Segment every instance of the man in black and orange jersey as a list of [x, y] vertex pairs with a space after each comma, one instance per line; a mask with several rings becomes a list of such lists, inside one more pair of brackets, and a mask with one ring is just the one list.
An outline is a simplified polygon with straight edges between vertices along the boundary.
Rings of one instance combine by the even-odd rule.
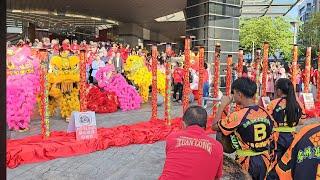
[[320, 180], [320, 124], [318, 123], [316, 124], [308, 125], [301, 129], [299, 133], [295, 137], [292, 143], [289, 148], [283, 156], [276, 166], [276, 171], [278, 175], [280, 180], [292, 180], [290, 179], [299, 180]]
[[[271, 138], [273, 131], [273, 127], [274, 123], [270, 114], [266, 110], [255, 104], [254, 98], [257, 88], [256, 83], [248, 78], [242, 77], [234, 81], [232, 85], [232, 91], [233, 97], [223, 97], [214, 122], [216, 122], [213, 126], [213, 130], [220, 131], [226, 136], [229, 136], [233, 147], [236, 151], [236, 160], [241, 165], [244, 170], [248, 171], [254, 180], [262, 180], [266, 177], [267, 171], [271, 163], [271, 159], [269, 153]], [[242, 109], [232, 113], [225, 119], [221, 119], [222, 113], [226, 106], [230, 104], [234, 98], [235, 103], [242, 107]]]

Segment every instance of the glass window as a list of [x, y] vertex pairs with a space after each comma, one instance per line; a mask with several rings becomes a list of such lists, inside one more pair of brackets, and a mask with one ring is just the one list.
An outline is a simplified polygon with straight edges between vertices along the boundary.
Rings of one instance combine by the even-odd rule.
[[206, 41], [204, 40], [196, 40], [198, 41], [193, 41], [193, 45], [196, 46], [205, 46], [206, 45]]
[[239, 18], [235, 18], [233, 19], [234, 23], [234, 28], [239, 29], [239, 23], [240, 19]]
[[215, 31], [214, 35], [215, 39], [221, 39], [232, 40], [233, 38], [233, 30], [228, 29], [216, 28], [215, 27]]
[[202, 29], [193, 30], [185, 32], [189, 35], [196, 36], [196, 39], [205, 39], [206, 35], [206, 29], [204, 28], [200, 28]]
[[207, 16], [201, 16], [199, 17], [190, 19], [189, 18], [186, 22], [187, 29], [191, 29], [196, 28], [203, 27], [207, 25], [206, 18], [207, 20]]
[[230, 16], [234, 16], [234, 10], [235, 8], [230, 6], [226, 6], [226, 15]]
[[232, 42], [226, 41], [220, 41], [221, 46], [221, 50], [224, 51], [232, 51]]
[[187, 7], [190, 6], [198, 4], [209, 1], [207, 0], [187, 0]]
[[233, 40], [239, 40], [239, 30], [233, 30]]
[[234, 17], [240, 17], [241, 15], [240, 8], [238, 7], [234, 7]]
[[187, 8], [186, 9], [186, 14], [187, 18], [188, 18], [201, 15], [209, 13], [208, 12], [208, 5], [207, 3], [205, 4], [201, 4], [193, 7]]
[[209, 16], [209, 25], [211, 26], [215, 26], [222, 27], [233, 28], [234, 26], [234, 24], [233, 19], [235, 19], [230, 17], [216, 16]]
[[311, 3], [307, 3], [307, 10], [310, 11], [311, 11]]
[[226, 0], [226, 2], [224, 3], [230, 4], [234, 4], [235, 2], [235, 0]]
[[226, 10], [226, 6], [221, 4], [210, 3], [209, 6], [209, 12], [215, 14], [225, 15]]
[[234, 52], [237, 52], [239, 49], [239, 42], [233, 42], [232, 46], [233, 45], [232, 51]]

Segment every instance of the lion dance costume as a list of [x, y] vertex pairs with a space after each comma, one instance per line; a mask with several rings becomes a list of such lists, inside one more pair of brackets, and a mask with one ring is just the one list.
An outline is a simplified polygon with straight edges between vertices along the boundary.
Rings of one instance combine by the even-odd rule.
[[[144, 102], [148, 102], [149, 92], [149, 87], [151, 86], [152, 82], [152, 74], [148, 69], [144, 62], [144, 59], [141, 57], [136, 55], [132, 55], [127, 58], [125, 67], [124, 68], [126, 75], [127, 73], [127, 78], [133, 82], [139, 89], [140, 96], [142, 97]], [[163, 73], [159, 70], [157, 70], [157, 87], [160, 94], [164, 97], [165, 91], [165, 74]]]
[[105, 67], [101, 68], [97, 71], [96, 78], [98, 82], [99, 87], [103, 89], [108, 92], [113, 92], [117, 95], [121, 111], [126, 111], [130, 110], [139, 109], [141, 104], [142, 100], [138, 93], [134, 87], [128, 84], [126, 80], [121, 74], [115, 73], [115, 69], [113, 65], [106, 65]]
[[7, 97], [6, 101], [7, 111], [7, 122], [10, 129], [19, 130], [28, 129], [30, 120], [33, 112], [34, 106], [36, 103], [36, 95], [39, 91], [39, 60], [35, 58], [31, 57], [31, 49], [28, 47], [23, 47], [15, 50], [13, 49], [8, 49], [7, 54]]
[[50, 61], [49, 68], [48, 78], [49, 88], [49, 103], [50, 115], [53, 116], [57, 108], [60, 107], [60, 111], [62, 118], [66, 118], [67, 122], [73, 110], [74, 111], [79, 111], [80, 107], [79, 96], [79, 83], [80, 79], [79, 64], [80, 59], [76, 56], [68, 56], [68, 51], [63, 53], [59, 56], [53, 56]]

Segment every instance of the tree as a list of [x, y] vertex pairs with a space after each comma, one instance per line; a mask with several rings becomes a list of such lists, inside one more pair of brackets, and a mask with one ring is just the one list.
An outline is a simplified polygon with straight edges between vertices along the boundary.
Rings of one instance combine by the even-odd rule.
[[313, 15], [310, 20], [305, 23], [300, 27], [298, 37], [300, 45], [301, 43], [302, 45], [300, 49], [299, 49], [301, 52], [301, 54], [305, 54], [306, 48], [307, 47], [312, 47], [312, 57], [314, 57], [316, 56], [316, 52], [318, 49], [320, 45], [320, 12], [314, 14]]
[[250, 52], [253, 47], [253, 41], [256, 47], [263, 47], [263, 42], [269, 42], [269, 53], [273, 55], [276, 59], [275, 53], [277, 52], [283, 55], [286, 60], [290, 60], [292, 55], [293, 31], [292, 33], [291, 28], [290, 22], [286, 21], [283, 17], [279, 17], [273, 18], [264, 16], [262, 17], [247, 19], [240, 19], [240, 46], [244, 48], [245, 51]]

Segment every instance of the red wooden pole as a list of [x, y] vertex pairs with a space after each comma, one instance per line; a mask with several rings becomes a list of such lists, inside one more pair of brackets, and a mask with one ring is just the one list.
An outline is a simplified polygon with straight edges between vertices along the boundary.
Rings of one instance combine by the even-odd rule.
[[200, 47], [199, 54], [199, 75], [198, 92], [198, 105], [201, 106], [202, 106], [203, 92], [204, 70], [205, 72], [204, 65], [204, 47]]
[[183, 113], [188, 108], [189, 104], [190, 86], [189, 76], [190, 60], [190, 46], [191, 42], [190, 37], [186, 37], [185, 40], [185, 48], [184, 52], [185, 56], [184, 69], [184, 75], [183, 92]]
[[171, 113], [170, 115], [171, 107], [170, 105], [171, 101], [171, 61], [169, 59], [171, 55], [171, 45], [168, 44], [166, 47], [166, 58], [167, 58], [165, 66], [166, 66], [166, 70], [165, 72], [166, 76], [165, 89], [165, 120], [167, 124], [167, 125], [171, 125]]
[[297, 72], [297, 68], [298, 54], [298, 46], [296, 45], [294, 45], [293, 49], [293, 53], [292, 68], [291, 66], [292, 70], [292, 75], [291, 80], [294, 87], [294, 89], [296, 89], [296, 85], [297, 81], [296, 83]]
[[[220, 74], [220, 53], [221, 49], [220, 44], [216, 44], [215, 48], [214, 63], [213, 61], [214, 73], [213, 92], [213, 96], [214, 98], [218, 98], [219, 96], [219, 88], [220, 82], [219, 84]], [[218, 104], [217, 102], [213, 102], [213, 107], [212, 111], [213, 115], [213, 117], [214, 119], [218, 108]]]
[[154, 120], [158, 119], [157, 118], [157, 96], [158, 92], [157, 87], [157, 48], [154, 44], [152, 47], [152, 115], [151, 119]]
[[304, 93], [309, 93], [310, 89], [309, 90], [310, 78], [311, 60], [311, 47], [307, 47], [306, 55], [305, 68], [305, 74], [304, 89]]
[[79, 91], [80, 95], [80, 111], [83, 112], [87, 110], [87, 106], [86, 91], [86, 61], [85, 52], [84, 50], [80, 50], [79, 58], [80, 60], [80, 87]]
[[243, 49], [239, 49], [238, 56], [238, 67], [237, 69], [238, 73], [238, 78], [242, 77], [243, 69]]
[[317, 84], [317, 102], [320, 102], [320, 48], [319, 46], [318, 53], [318, 69]]
[[[228, 55], [227, 60], [227, 65], [226, 80], [226, 96], [230, 96], [231, 94], [231, 88], [232, 72], [232, 55]], [[228, 115], [230, 112], [230, 106], [229, 106], [225, 108]]]
[[40, 49], [39, 51], [40, 69], [40, 94], [41, 102], [40, 100], [41, 106], [41, 129], [42, 137], [45, 138], [46, 138], [50, 136], [50, 127], [49, 101], [48, 96], [49, 98], [49, 90], [47, 78], [48, 66], [48, 53], [46, 49]]
[[261, 89], [262, 91], [261, 96], [263, 97], [267, 96], [266, 89], [267, 78], [268, 64], [268, 59], [269, 43], [267, 42], [265, 42], [263, 48], [263, 59], [262, 76], [262, 85]]

